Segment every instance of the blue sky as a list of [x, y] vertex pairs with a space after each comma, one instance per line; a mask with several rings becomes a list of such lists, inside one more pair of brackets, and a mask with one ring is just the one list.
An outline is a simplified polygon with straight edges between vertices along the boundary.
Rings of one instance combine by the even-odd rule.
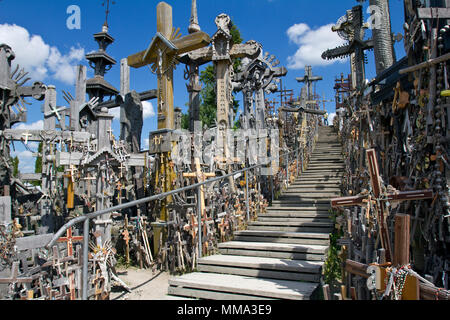
[[[283, 80], [283, 86], [293, 90], [297, 97], [302, 86], [294, 79], [304, 75], [304, 64], [313, 64], [313, 73], [325, 77], [316, 87], [317, 93], [331, 100], [334, 96], [334, 79], [342, 73], [348, 75], [350, 68], [348, 60], [327, 64], [319, 58], [322, 51], [335, 46], [341, 40], [330, 30], [332, 25], [353, 6], [359, 3], [355, 0], [226, 0], [197, 0], [199, 21], [202, 30], [211, 35], [217, 30], [213, 19], [220, 13], [227, 13], [240, 30], [244, 41], [255, 40], [263, 44], [263, 50], [275, 55], [288, 70], [288, 74]], [[37, 1], [15, 0], [0, 0], [0, 43], [5, 42], [13, 47], [19, 63], [32, 73], [33, 79], [57, 86], [58, 105], [62, 106], [66, 104], [62, 97], [62, 89], [74, 94], [73, 77], [73, 67], [78, 64], [88, 65], [83, 55], [98, 48], [91, 35], [100, 31], [105, 18], [103, 0], [45, 0]], [[108, 48], [108, 52], [119, 63], [121, 59], [147, 48], [156, 30], [156, 6], [159, 1], [137, 0], [116, 0], [109, 17], [109, 31], [116, 41]], [[186, 35], [189, 22], [191, 1], [187, 0], [167, 1], [173, 8], [173, 25]], [[146, 68], [131, 70], [131, 89], [139, 92], [156, 88], [156, 77]], [[175, 71], [174, 96], [175, 105], [186, 111], [188, 96], [183, 76], [184, 66], [180, 63]], [[393, 33], [402, 33], [404, 20], [402, 0], [390, 0]], [[28, 108], [28, 123], [21, 128], [38, 128], [42, 119], [41, 102], [37, 102]], [[81, 30], [68, 30], [66, 23], [69, 16], [66, 11], [71, 4], [81, 8]], [[142, 135], [144, 144], [149, 132], [156, 129], [157, 122], [154, 113], [154, 103], [146, 105], [146, 116]], [[120, 89], [120, 69], [117, 64], [104, 78], [116, 87]], [[368, 64], [366, 68], [366, 78], [370, 79], [375, 76], [373, 52], [368, 52]], [[16, 153], [25, 159], [31, 155], [19, 143], [15, 143]], [[21, 171], [33, 171], [34, 161], [22, 161]], [[403, 41], [395, 45], [397, 59], [404, 56]], [[367, 1], [363, 3], [366, 22], [369, 18]], [[326, 103], [329, 114], [334, 112], [334, 103]], [[120, 131], [117, 119], [113, 126], [117, 137]], [[94, 75], [88, 66], [88, 77]]]

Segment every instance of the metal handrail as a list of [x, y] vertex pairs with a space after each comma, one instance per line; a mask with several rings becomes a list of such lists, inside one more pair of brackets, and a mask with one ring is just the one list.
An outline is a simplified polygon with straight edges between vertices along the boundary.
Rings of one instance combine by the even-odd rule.
[[[207, 180], [174, 190], [133, 201], [84, 215], [71, 220], [62, 226], [54, 235], [49, 243], [45, 247], [49, 250], [64, 233], [68, 229], [82, 222], [84, 223], [83, 232], [83, 256], [82, 279], [82, 300], [87, 300], [88, 296], [87, 287], [88, 289], [88, 264], [89, 232], [89, 225], [90, 219], [98, 217], [102, 215], [140, 205], [149, 202], [163, 199], [178, 193], [198, 188], [198, 192], [200, 192], [200, 187], [207, 184], [222, 180], [240, 173], [242, 173], [267, 165], [268, 163], [255, 165], [218, 177], [212, 178]], [[201, 232], [198, 233], [199, 251], [199, 256], [201, 255], [202, 249]], [[292, 151], [283, 153], [280, 157], [287, 156], [292, 153], [297, 152], [301, 149], [300, 147]], [[200, 207], [198, 204], [198, 221], [201, 221], [201, 216]], [[270, 157], [268, 162], [269, 164], [275, 157]], [[248, 179], [246, 179], [246, 184], [248, 184]], [[248, 197], [248, 191], [245, 196]]]

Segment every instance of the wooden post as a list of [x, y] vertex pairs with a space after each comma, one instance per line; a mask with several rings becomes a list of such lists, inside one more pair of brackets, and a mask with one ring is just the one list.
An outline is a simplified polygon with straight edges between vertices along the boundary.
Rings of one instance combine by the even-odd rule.
[[395, 248], [394, 252], [393, 265], [396, 266], [401, 266], [409, 264], [410, 260], [410, 216], [403, 214], [397, 214], [395, 217], [395, 242], [394, 246]]

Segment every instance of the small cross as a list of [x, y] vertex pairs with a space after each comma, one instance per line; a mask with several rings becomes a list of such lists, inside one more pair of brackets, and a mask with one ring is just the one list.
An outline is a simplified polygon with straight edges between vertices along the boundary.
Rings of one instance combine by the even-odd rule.
[[32, 133], [31, 135], [27, 130], [27, 132], [22, 134], [22, 136], [23, 136], [25, 137], [24, 141], [25, 139], [25, 143], [27, 146], [29, 137], [32, 137]]
[[107, 131], [109, 134], [110, 140], [115, 140], [114, 137], [112, 128], [110, 127]]
[[162, 141], [163, 137], [161, 134], [158, 138], [156, 135], [153, 139], [154, 144], [156, 145], [160, 145]]
[[67, 255], [69, 256], [73, 256], [73, 242], [79, 242], [83, 241], [84, 237], [82, 236], [77, 236], [73, 237], [72, 234], [72, 228], [68, 228], [66, 232], [66, 237], [62, 237], [57, 240], [57, 242], [67, 242]]

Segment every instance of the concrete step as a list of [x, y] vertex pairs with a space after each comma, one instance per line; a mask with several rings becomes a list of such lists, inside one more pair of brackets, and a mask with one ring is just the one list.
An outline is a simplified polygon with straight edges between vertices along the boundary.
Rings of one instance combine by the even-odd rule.
[[305, 199], [305, 201], [299, 202], [299, 200], [295, 199], [287, 199], [283, 200], [279, 199], [281, 200], [274, 200], [272, 203], [272, 207], [278, 209], [283, 207], [287, 207], [291, 208], [295, 207], [304, 209], [305, 208], [316, 208], [320, 210], [328, 210], [330, 207], [330, 200], [328, 199], [323, 200], [319, 199]]
[[268, 218], [271, 220], [267, 221], [256, 221], [250, 222], [248, 223], [249, 227], [252, 226], [278, 226], [282, 227], [286, 226], [293, 227], [308, 227], [323, 228], [332, 227], [333, 225], [332, 221], [329, 219], [323, 219], [320, 221], [306, 221], [292, 220], [288, 218], [283, 221], [276, 221], [276, 219], [272, 219]]
[[199, 260], [198, 271], [203, 272], [210, 272], [224, 274], [230, 274], [255, 277], [288, 280], [318, 282], [320, 279], [320, 273], [324, 262], [312, 261], [310, 262], [302, 260], [288, 260], [277, 258], [255, 257], [245, 257], [229, 255], [213, 255]]
[[336, 197], [340, 195], [340, 193], [334, 192], [330, 193], [326, 193], [322, 192], [321, 193], [311, 192], [298, 193], [298, 192], [289, 193], [289, 191], [285, 191], [278, 199], [278, 200], [289, 201], [297, 201], [299, 202], [316, 200], [321, 199], [326, 201]]
[[291, 189], [294, 188], [310, 188], [315, 190], [326, 189], [340, 189], [340, 183], [336, 183], [322, 182], [312, 183], [314, 182], [298, 182], [296, 181], [288, 187]]
[[267, 213], [263, 213], [258, 217], [276, 217], [293, 218], [297, 217], [312, 218], [322, 218], [329, 217], [329, 213], [327, 209], [322, 210], [314, 209], [316, 210], [307, 211], [301, 208], [274, 208], [270, 207], [272, 208], [268, 208]]
[[[195, 273], [187, 274], [169, 279], [169, 290], [170, 294], [181, 295], [188, 294], [190, 290], [185, 291], [177, 289], [190, 289], [201, 290], [203, 295], [203, 299], [213, 299], [218, 297], [217, 292], [234, 294], [232, 296], [243, 295], [243, 300], [246, 297], [262, 297], [276, 299], [303, 300], [308, 300], [319, 285], [313, 282], [306, 282], [260, 278], [236, 275], [196, 272]], [[215, 292], [209, 296], [208, 292]], [[193, 294], [189, 297], [195, 297]]]
[[[327, 246], [313, 245], [288, 244], [278, 243], [272, 243], [250, 242], [230, 241], [228, 242], [218, 244], [219, 249], [238, 249], [245, 250], [262, 251], [267, 253], [276, 252], [303, 253], [323, 255], [327, 252]], [[303, 259], [296, 259], [299, 260], [305, 260]]]
[[317, 226], [290, 226], [268, 225], [250, 225], [252, 226], [248, 226], [248, 230], [272, 231], [296, 232], [311, 232], [326, 233], [330, 233], [333, 231], [333, 227]]
[[329, 217], [312, 217], [314, 218], [306, 217], [288, 217], [290, 218], [284, 217], [280, 217], [268, 216], [270, 217], [263, 216], [259, 216], [257, 222], [262, 222], [260, 223], [269, 222], [277, 222], [281, 223], [286, 222], [296, 222], [300, 223], [313, 222], [325, 222], [330, 221]]
[[308, 245], [320, 245], [329, 246], [329, 235], [324, 233], [289, 232], [275, 231], [255, 230], [247, 230], [243, 231], [237, 232], [234, 235], [234, 241], [255, 242], [260, 242], [283, 243], [297, 244]]

